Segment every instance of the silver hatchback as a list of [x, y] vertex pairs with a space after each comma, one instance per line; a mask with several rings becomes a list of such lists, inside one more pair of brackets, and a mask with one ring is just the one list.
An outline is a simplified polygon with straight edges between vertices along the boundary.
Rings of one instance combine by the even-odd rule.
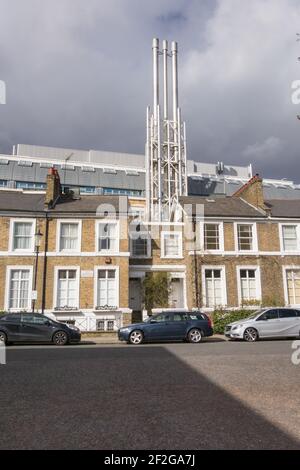
[[249, 342], [257, 341], [259, 338], [300, 337], [300, 310], [289, 308], [270, 308], [257, 311], [247, 318], [228, 324], [225, 328], [225, 336], [232, 339], [242, 339]]

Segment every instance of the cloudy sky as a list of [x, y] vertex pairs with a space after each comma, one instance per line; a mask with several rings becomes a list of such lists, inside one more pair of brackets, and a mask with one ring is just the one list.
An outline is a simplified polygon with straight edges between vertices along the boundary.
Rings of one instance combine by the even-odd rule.
[[153, 37], [178, 41], [180, 50], [179, 62], [180, 102], [188, 131], [188, 157], [199, 161], [232, 163], [244, 165], [252, 162], [256, 170], [266, 177], [292, 178], [300, 183], [300, 123], [295, 116], [300, 113], [300, 106], [291, 103], [291, 83], [300, 78], [300, 42], [296, 43], [296, 34], [300, 29], [300, 0], [41, 0], [0, 0], [0, 79], [7, 83], [7, 105], [0, 105], [0, 153], [10, 153], [12, 145], [18, 143], [143, 153], [145, 137], [145, 107], [152, 102], [152, 66], [151, 45]]

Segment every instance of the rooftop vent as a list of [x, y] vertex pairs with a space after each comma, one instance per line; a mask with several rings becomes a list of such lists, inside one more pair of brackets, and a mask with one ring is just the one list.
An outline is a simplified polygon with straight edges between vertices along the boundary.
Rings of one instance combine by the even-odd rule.
[[103, 173], [112, 174], [117, 174], [117, 170], [110, 168], [104, 168], [103, 171]]
[[85, 172], [95, 172], [95, 168], [92, 166], [82, 166], [82, 171]]

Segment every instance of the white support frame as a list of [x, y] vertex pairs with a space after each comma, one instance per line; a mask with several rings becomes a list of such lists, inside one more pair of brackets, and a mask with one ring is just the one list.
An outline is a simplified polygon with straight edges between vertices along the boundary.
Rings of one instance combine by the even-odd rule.
[[255, 280], [256, 284], [256, 298], [255, 300], [261, 301], [262, 299], [261, 273], [260, 266], [256, 265], [239, 265], [237, 266], [236, 267], [237, 283], [238, 297], [238, 305], [242, 307], [242, 291], [241, 284], [240, 271], [243, 270], [255, 270], [256, 272]]
[[[201, 270], [202, 284], [202, 299], [204, 307], [209, 310], [214, 310], [215, 307], [226, 307], [227, 305], [227, 290], [226, 273], [226, 269], [225, 265], [203, 265]], [[222, 304], [218, 306], [212, 307], [207, 307], [206, 286], [205, 270], [220, 270], [221, 272], [222, 297]]]
[[[81, 270], [80, 266], [68, 266], [61, 265], [57, 266], [54, 266], [54, 276], [53, 297], [53, 312], [58, 307], [57, 303], [58, 285], [58, 272], [61, 270], [76, 270], [76, 274], [77, 294], [77, 311], [81, 310], [80, 309], [80, 274]], [[70, 315], [74, 313], [73, 309], [70, 313]], [[60, 310], [56, 310], [56, 312], [58, 311]], [[65, 312], [66, 314], [69, 312]]]
[[[69, 254], [73, 253], [71, 254], [81, 253], [82, 239], [82, 220], [80, 219], [59, 219], [57, 220], [56, 233], [56, 252], [62, 254], [62, 255]], [[61, 225], [63, 224], [77, 224], [78, 226], [78, 249], [74, 250], [70, 249], [61, 249]]]
[[28, 305], [26, 309], [25, 307], [26, 312], [31, 310], [32, 295], [33, 272], [33, 266], [31, 265], [7, 265], [6, 270], [5, 293], [4, 306], [6, 311], [13, 312], [19, 312], [24, 310], [23, 308], [21, 309], [15, 309], [9, 308], [9, 294], [10, 288], [11, 272], [14, 270], [28, 270], [29, 272], [29, 278], [28, 282], [29, 287], [28, 296]]
[[[119, 266], [113, 265], [115, 266], [101, 265], [96, 265], [98, 266], [94, 266], [94, 312], [97, 306], [98, 288], [98, 276], [97, 274], [99, 270], [114, 270], [116, 274], [115, 278], [116, 284], [116, 310], [120, 309], [119, 303], [120, 305], [120, 270]], [[97, 311], [97, 313], [105, 312], [105, 310]]]
[[[34, 238], [36, 231], [36, 219], [34, 218], [27, 218], [23, 217], [25, 218], [11, 218], [10, 220], [9, 233], [9, 247], [8, 245], [9, 254], [13, 253], [16, 254], [16, 253], [20, 255], [27, 254], [33, 254], [35, 249], [35, 242]], [[31, 245], [30, 249], [14, 249], [13, 245], [14, 243], [14, 224], [19, 222], [22, 223], [32, 223], [32, 236]]]

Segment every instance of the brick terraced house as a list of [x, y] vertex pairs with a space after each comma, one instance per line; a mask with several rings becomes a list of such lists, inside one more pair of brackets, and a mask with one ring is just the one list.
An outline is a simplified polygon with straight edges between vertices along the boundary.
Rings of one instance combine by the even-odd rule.
[[[265, 199], [261, 177], [255, 176], [231, 196], [184, 196], [180, 197], [181, 217], [175, 222], [148, 223], [135, 218], [145, 204], [145, 199], [124, 196], [98, 195], [77, 195], [72, 192], [62, 193], [58, 171], [52, 168], [47, 175], [46, 191], [0, 190], [0, 309], [11, 312], [36, 310], [63, 321], [75, 323], [83, 330], [94, 331], [113, 330], [132, 321], [132, 315], [143, 311], [142, 280], [148, 272], [168, 272], [171, 282], [169, 309], [188, 309], [200, 307], [209, 312], [220, 307], [237, 308], [243, 305], [254, 308], [260, 305], [281, 305], [300, 306], [300, 200]], [[192, 244], [186, 230], [191, 224], [196, 231], [196, 242]], [[36, 242], [36, 233], [40, 236], [40, 243]], [[142, 225], [143, 237], [138, 233]]]

